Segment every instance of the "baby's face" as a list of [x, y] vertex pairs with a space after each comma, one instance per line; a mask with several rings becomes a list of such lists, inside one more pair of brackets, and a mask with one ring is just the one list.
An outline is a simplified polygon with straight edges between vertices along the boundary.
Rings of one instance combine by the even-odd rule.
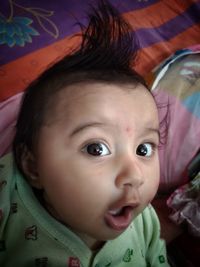
[[52, 107], [49, 117], [40, 132], [36, 153], [37, 167], [36, 165], [38, 186], [44, 189], [44, 198], [51, 213], [70, 228], [86, 242], [89, 247], [93, 246], [96, 241], [112, 239], [116, 237], [124, 231], [135, 217], [147, 206], [154, 196], [158, 188], [159, 176], [158, 145], [159, 145], [158, 118], [156, 106], [151, 95], [142, 85], [138, 85], [131, 89], [127, 86], [108, 85], [96, 83], [92, 84], [82, 84], [70, 86], [59, 93], [56, 106]]

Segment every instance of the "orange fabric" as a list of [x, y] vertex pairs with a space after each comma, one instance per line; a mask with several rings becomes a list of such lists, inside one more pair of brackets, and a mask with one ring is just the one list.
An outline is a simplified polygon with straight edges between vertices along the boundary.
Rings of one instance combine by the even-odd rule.
[[130, 23], [135, 30], [142, 28], [149, 28], [147, 27], [153, 28], [158, 27], [170, 20], [176, 17], [183, 12], [194, 3], [199, 1], [197, 0], [184, 1], [166, 0], [168, 1], [163, 0], [146, 8], [139, 10], [129, 12], [124, 14], [124, 18], [128, 19]]
[[0, 73], [0, 82], [1, 86], [0, 91], [0, 102], [18, 93], [23, 91], [33, 80], [37, 78], [39, 74], [43, 72], [47, 67], [58, 60], [63, 57], [76, 47], [79, 42], [80, 38], [78, 37], [68, 37], [60, 41], [56, 42], [49, 46], [36, 51], [9, 63], [5, 65], [1, 66]]
[[[141, 49], [139, 52], [138, 61], [136, 65], [136, 69], [140, 74], [145, 75], [146, 75], [155, 67], [161, 62], [168, 57], [177, 50], [198, 44], [200, 43], [200, 24], [197, 24], [180, 34], [166, 42], [160, 42], [146, 48]], [[196, 41], [199, 40], [198, 42]]]

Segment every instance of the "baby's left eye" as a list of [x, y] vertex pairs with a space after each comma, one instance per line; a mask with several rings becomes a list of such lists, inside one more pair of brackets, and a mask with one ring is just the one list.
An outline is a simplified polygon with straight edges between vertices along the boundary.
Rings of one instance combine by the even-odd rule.
[[93, 143], [86, 145], [83, 149], [82, 151], [87, 153], [93, 156], [105, 156], [111, 153], [110, 152], [110, 151], [106, 145], [102, 143]]
[[153, 144], [149, 143], [143, 143], [145, 144], [141, 144], [137, 147], [136, 152], [137, 155], [145, 157], [150, 157], [153, 153], [154, 152], [153, 148]]

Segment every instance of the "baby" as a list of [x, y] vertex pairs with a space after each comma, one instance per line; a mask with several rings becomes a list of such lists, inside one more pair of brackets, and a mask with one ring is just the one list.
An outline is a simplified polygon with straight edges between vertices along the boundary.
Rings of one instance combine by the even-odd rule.
[[132, 65], [137, 47], [132, 30], [115, 9], [106, 1], [101, 0], [89, 13], [89, 23], [82, 33], [82, 41], [80, 48], [47, 70], [26, 90], [17, 122], [12, 154], [7, 155], [0, 160], [0, 267], [32, 267], [36, 266], [63, 267], [147, 267], [168, 266], [164, 241], [160, 239], [160, 226], [156, 215], [150, 203], [156, 193], [159, 182], [159, 169], [158, 148], [160, 140], [158, 114], [155, 102], [142, 77], [133, 70]]

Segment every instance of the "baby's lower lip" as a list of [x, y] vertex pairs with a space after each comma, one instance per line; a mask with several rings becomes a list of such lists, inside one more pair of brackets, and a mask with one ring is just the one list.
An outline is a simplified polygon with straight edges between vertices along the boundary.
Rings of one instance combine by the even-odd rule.
[[108, 226], [114, 230], [118, 231], [122, 231], [126, 229], [130, 224], [132, 220], [133, 214], [133, 207], [129, 206], [127, 206], [123, 208], [123, 212], [118, 215], [112, 215], [112, 214], [108, 212], [105, 216], [105, 221]]

